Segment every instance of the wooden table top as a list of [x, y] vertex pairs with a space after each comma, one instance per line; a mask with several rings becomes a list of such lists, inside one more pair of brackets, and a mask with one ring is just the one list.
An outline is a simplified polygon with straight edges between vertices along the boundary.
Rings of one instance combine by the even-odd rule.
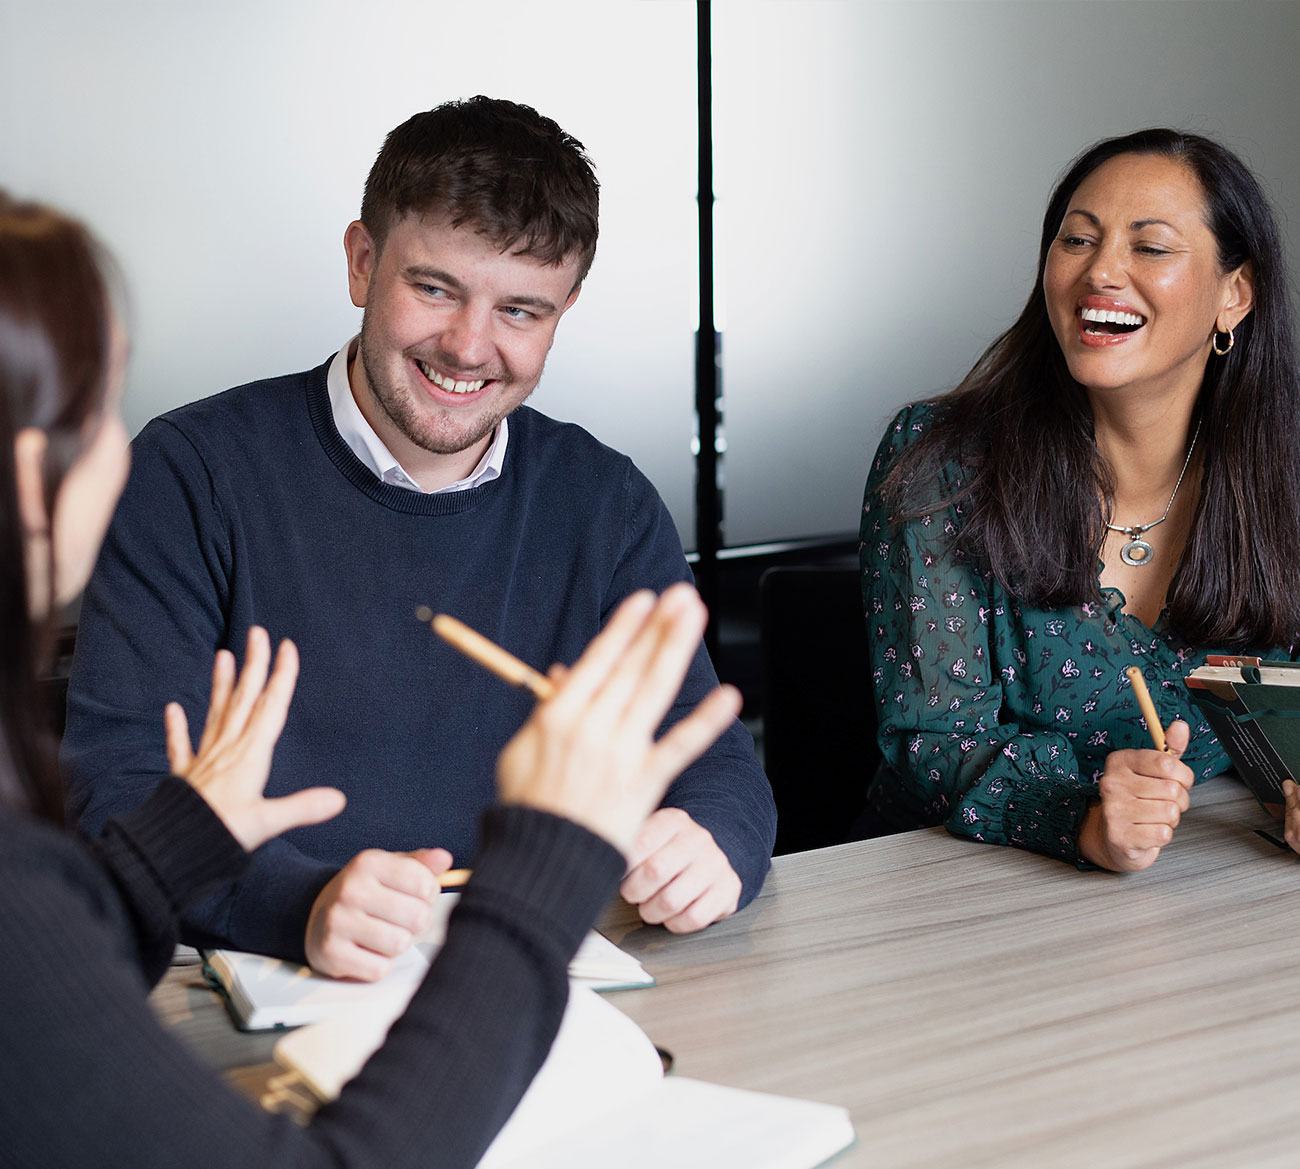
[[[1298, 859], [1255, 834], [1271, 822], [1236, 782], [1218, 778], [1195, 789], [1192, 808], [1154, 867], [1141, 874], [1084, 873], [1034, 854], [959, 841], [938, 828], [778, 858], [760, 896], [743, 913], [689, 938], [642, 926], [627, 905], [612, 906], [600, 926], [644, 963], [659, 985], [611, 996], [692, 1078], [846, 1105], [852, 1113], [859, 1143], [835, 1162], [838, 1169], [854, 1166], [1294, 1166], [1300, 1162], [1300, 1138], [1290, 1117], [1300, 1093], [1300, 936], [1284, 906], [1300, 889]], [[243, 1090], [253, 1093], [264, 1083], [274, 1035], [237, 1035], [195, 969], [175, 968], [153, 996], [158, 1012]]]

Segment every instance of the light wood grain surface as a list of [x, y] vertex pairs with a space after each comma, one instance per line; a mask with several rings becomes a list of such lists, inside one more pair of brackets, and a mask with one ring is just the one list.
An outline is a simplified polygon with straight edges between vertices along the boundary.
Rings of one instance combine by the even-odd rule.
[[1270, 821], [1232, 780], [1217, 780], [1196, 790], [1193, 808], [1157, 864], [1143, 874], [1084, 873], [1029, 853], [962, 842], [937, 829], [778, 859], [760, 898], [739, 917], [687, 942], [638, 926], [626, 911], [604, 924], [614, 940], [639, 956], [662, 983], [651, 990], [622, 993], [617, 1003], [675, 1056], [682, 1075], [842, 1104], [852, 1112], [860, 1143], [837, 1166], [1297, 1166], [1300, 1158], [1300, 936], [1287, 902], [1300, 894], [1300, 863], [1253, 833]]
[[[827, 1101], [849, 1107], [860, 1141], [835, 1166], [1297, 1166], [1300, 1155], [1300, 939], [1287, 904], [1300, 894], [1300, 863], [1253, 832], [1271, 823], [1236, 783], [1222, 778], [1199, 787], [1172, 846], [1143, 874], [1083, 873], [1033, 854], [963, 842], [937, 829], [778, 858], [760, 898], [736, 917], [685, 939], [640, 924], [627, 906], [612, 907], [601, 927], [656, 974], [657, 987], [613, 995], [613, 1000], [675, 1057], [678, 1073], [725, 1084]], [[154, 998], [163, 1016], [246, 1091], [256, 1092], [273, 1038], [236, 1035], [192, 974], [173, 971]]]

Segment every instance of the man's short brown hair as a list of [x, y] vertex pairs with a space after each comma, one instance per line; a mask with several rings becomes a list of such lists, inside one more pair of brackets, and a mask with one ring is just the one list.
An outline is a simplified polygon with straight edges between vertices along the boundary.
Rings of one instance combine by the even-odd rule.
[[404, 214], [446, 217], [454, 227], [469, 225], [505, 252], [509, 250], [555, 266], [576, 257], [580, 284], [594, 259], [598, 230], [598, 184], [582, 144], [532, 107], [477, 95], [469, 100], [449, 102], [412, 117], [389, 133], [366, 181], [360, 218], [379, 250], [392, 224]]

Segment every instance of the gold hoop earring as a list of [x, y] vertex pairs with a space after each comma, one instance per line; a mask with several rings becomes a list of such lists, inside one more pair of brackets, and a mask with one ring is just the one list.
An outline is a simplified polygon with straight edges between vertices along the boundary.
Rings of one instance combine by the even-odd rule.
[[1212, 347], [1214, 354], [1221, 357], [1226, 355], [1233, 347], [1235, 340], [1234, 334], [1232, 329], [1227, 329], [1227, 344], [1222, 348], [1219, 347], [1219, 341], [1220, 331], [1216, 329], [1212, 335]]

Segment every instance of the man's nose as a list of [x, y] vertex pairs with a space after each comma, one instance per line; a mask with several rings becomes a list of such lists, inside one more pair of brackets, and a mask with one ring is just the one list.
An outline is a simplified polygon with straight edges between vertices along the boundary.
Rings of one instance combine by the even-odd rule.
[[445, 324], [438, 341], [439, 347], [455, 364], [458, 370], [471, 370], [487, 364], [491, 358], [490, 315], [469, 305], [459, 308]]

